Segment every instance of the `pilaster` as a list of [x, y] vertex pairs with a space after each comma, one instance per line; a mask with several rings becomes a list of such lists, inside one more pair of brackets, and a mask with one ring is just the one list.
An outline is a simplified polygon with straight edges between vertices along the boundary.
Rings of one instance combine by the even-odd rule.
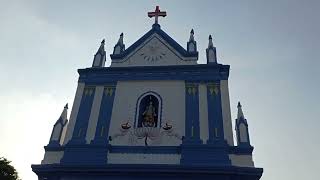
[[202, 144], [202, 142], [200, 138], [200, 133], [199, 112], [199, 85], [198, 83], [190, 82], [186, 82], [185, 87], [185, 109], [186, 117], [185, 136], [183, 140], [184, 145], [185, 144], [190, 144], [188, 143], [195, 144]]

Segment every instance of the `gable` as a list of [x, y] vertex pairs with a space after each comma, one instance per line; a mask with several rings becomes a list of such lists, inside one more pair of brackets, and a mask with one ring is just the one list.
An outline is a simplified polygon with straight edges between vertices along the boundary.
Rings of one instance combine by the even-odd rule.
[[192, 65], [197, 64], [198, 53], [189, 53], [168, 35], [158, 27], [158, 28], [153, 27], [152, 29], [132, 45], [121, 54], [117, 55], [111, 55], [112, 62], [111, 65], [113, 67], [141, 66], [157, 66], [180, 65]]

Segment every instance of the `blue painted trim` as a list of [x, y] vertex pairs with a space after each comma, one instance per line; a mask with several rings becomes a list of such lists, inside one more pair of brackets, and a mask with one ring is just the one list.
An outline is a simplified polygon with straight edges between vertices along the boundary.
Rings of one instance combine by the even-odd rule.
[[146, 154], [180, 154], [181, 152], [181, 147], [179, 146], [116, 146], [110, 145], [109, 148], [109, 153], [130, 153], [137, 154], [135, 153]]
[[58, 146], [54, 146], [49, 145], [45, 146], [44, 147], [44, 148], [46, 152], [51, 151], [64, 151], [65, 147], [66, 146], [60, 146], [62, 145]]
[[129, 67], [119, 67], [97, 68], [93, 68], [79, 69], [78, 71], [80, 75], [79, 82], [83, 82], [90, 85], [95, 85], [116, 82], [116, 81], [131, 80], [182, 80], [200, 82], [207, 82], [221, 80], [227, 80], [229, 75], [229, 65], [214, 64], [200, 64], [196, 65], [191, 65], [169, 66], [157, 66]]
[[148, 165], [142, 164], [115, 164], [93, 165], [67, 165], [49, 164], [47, 165], [32, 165], [32, 170], [37, 174], [40, 179], [46, 178], [55, 180], [67, 177], [74, 179], [88, 179], [92, 180], [111, 179], [143, 179], [158, 180], [162, 179], [171, 180], [179, 180], [184, 179], [188, 180], [201, 178], [203, 180], [215, 179], [224, 180], [259, 180], [263, 172], [262, 168], [243, 167], [227, 166], [212, 166], [190, 165], [182, 165], [152, 164]]
[[239, 146], [230, 146], [229, 149], [229, 154], [242, 155], [252, 155], [252, 153], [254, 149], [254, 147], [252, 146], [245, 146], [247, 147]]
[[[110, 124], [112, 113], [114, 101], [114, 99], [116, 91], [116, 83], [113, 84], [105, 85], [103, 92], [103, 96], [102, 98], [100, 107], [99, 112], [98, 120], [96, 128], [94, 140], [90, 143], [98, 143], [107, 144], [108, 142], [108, 137]], [[102, 128], [103, 126], [103, 130]]]
[[137, 127], [138, 112], [139, 104], [138, 104], [140, 100], [141, 99], [148, 95], [152, 95], [156, 96], [159, 102], [160, 106], [159, 110], [160, 112], [160, 117], [158, 117], [159, 123], [158, 129], [159, 128], [161, 128], [162, 118], [163, 101], [161, 96], [157, 92], [151, 91], [147, 91], [149, 92], [146, 92], [142, 94], [138, 97], [138, 99], [136, 103], [135, 113], [134, 118], [135, 116], [134, 123], [134, 127]]
[[93, 165], [106, 164], [107, 162], [107, 145], [99, 144], [78, 144], [72, 143], [74, 144], [67, 144], [64, 149], [64, 155], [60, 162], [60, 164], [79, 165]]
[[231, 161], [228, 156], [229, 152], [229, 146], [225, 146], [225, 145], [221, 146], [220, 144], [199, 144], [183, 143], [181, 146], [181, 158], [180, 163], [184, 165], [188, 165], [191, 164], [195, 165], [216, 166], [231, 166]]
[[[107, 148], [108, 149], [110, 153], [136, 153], [155, 154], [180, 154], [181, 152], [181, 146], [122, 146], [108, 145]], [[229, 154], [242, 155], [252, 155], [254, 148], [253, 146], [246, 147], [238, 146], [229, 146], [228, 148], [228, 152]], [[47, 145], [49, 146], [44, 146], [44, 148], [46, 152], [51, 151], [63, 151], [65, 150], [65, 146], [51, 146]], [[100, 146], [95, 146], [95, 144], [90, 144], [89, 148], [90, 147], [94, 147], [92, 148], [100, 147]], [[101, 147], [106, 148], [106, 146], [102, 146]]]
[[[167, 47], [170, 51], [171, 52], [176, 55], [179, 59], [179, 60], [184, 61], [197, 61], [193, 59], [188, 59], [184, 60], [183, 57], [180, 57], [182, 56], [174, 51], [172, 51], [170, 47], [163, 42], [163, 40], [162, 40], [156, 36], [154, 38], [158, 39], [163, 45]], [[125, 62], [129, 60], [131, 56], [135, 55], [133, 54], [131, 54], [131, 55], [123, 59], [115, 61], [112, 62], [115, 63], [121, 63]], [[149, 43], [153, 38], [149, 39], [149, 40], [145, 42], [145, 44]], [[138, 51], [143, 48], [143, 46], [138, 49], [135, 51]]]
[[54, 140], [50, 140], [50, 141], [47, 146], [52, 147], [60, 147], [61, 146], [60, 141]]
[[129, 47], [124, 51], [120, 54], [111, 54], [110, 56], [113, 62], [114, 61], [120, 60], [124, 58], [132, 52], [134, 51], [151, 36], [155, 33], [159, 35], [161, 37], [171, 46], [180, 54], [184, 57], [194, 57], [198, 58], [198, 52], [194, 53], [190, 53], [187, 51], [181, 46], [173, 39], [167, 34], [162, 30], [161, 31], [160, 25], [154, 25], [151, 30], [150, 30], [144, 35]]

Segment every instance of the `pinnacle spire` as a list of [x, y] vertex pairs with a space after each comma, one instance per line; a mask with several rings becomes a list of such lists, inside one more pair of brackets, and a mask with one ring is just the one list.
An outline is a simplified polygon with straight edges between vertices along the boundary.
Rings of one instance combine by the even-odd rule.
[[118, 42], [118, 44], [122, 46], [123, 44], [123, 35], [124, 37], [123, 31], [120, 35]]
[[242, 110], [242, 106], [239, 100], [237, 107], [238, 109], [237, 119], [243, 118], [244, 120], [244, 115]]
[[189, 41], [194, 41], [194, 31], [195, 30], [191, 29]]
[[212, 40], [212, 36], [210, 35], [209, 34], [209, 39], [208, 48], [213, 47], [214, 47], [213, 44]]
[[123, 42], [123, 39], [124, 35], [125, 34], [121, 33], [118, 41], [114, 48], [113, 54], [115, 55], [120, 54], [125, 50], [125, 46]]
[[209, 38], [208, 46], [206, 50], [207, 63], [212, 63], [217, 64], [217, 58], [216, 51], [216, 47], [213, 46], [212, 37], [210, 34], [209, 36], [208, 40]]
[[64, 107], [63, 111], [62, 112], [58, 121], [59, 121], [60, 119], [63, 124], [67, 121], [67, 116], [68, 106], [68, 102]]
[[105, 40], [104, 38], [101, 42], [101, 44], [97, 52], [98, 53], [103, 53], [105, 51], [104, 48], [105, 44]]
[[93, 62], [92, 67], [104, 67], [104, 66], [106, 59], [106, 52], [104, 47], [105, 45], [105, 40], [104, 38], [101, 42], [101, 44], [98, 50], [94, 56], [94, 58]]
[[197, 53], [197, 44], [195, 40], [194, 39], [194, 30], [192, 29], [191, 28], [189, 40], [187, 43], [187, 51], [190, 53]]

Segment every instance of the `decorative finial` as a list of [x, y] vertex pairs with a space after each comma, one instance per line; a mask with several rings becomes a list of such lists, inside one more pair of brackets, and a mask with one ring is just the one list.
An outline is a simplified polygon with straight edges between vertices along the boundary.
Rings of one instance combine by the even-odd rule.
[[238, 146], [247, 147], [251, 147], [250, 142], [248, 127], [248, 123], [243, 114], [242, 107], [241, 103], [239, 101], [237, 107], [238, 108], [238, 112], [235, 127], [237, 140], [237, 144]]
[[103, 53], [104, 51], [105, 40], [104, 38], [101, 42], [101, 44], [97, 52], [98, 53]]
[[190, 32], [190, 37], [188, 42], [187, 43], [187, 51], [191, 53], [197, 53], [197, 44], [195, 40], [194, 39], [194, 31], [192, 28]]
[[243, 118], [244, 120], [244, 115], [242, 110], [242, 106], [239, 100], [237, 107], [238, 109], [237, 119]]
[[212, 38], [211, 34], [210, 36], [209, 34], [209, 38], [208, 49], [207, 47], [206, 52], [207, 62], [208, 64], [211, 63], [217, 64], [216, 49], [213, 45]]
[[60, 121], [61, 121], [62, 125], [63, 124], [67, 121], [67, 116], [68, 106], [68, 102], [64, 107], [64, 108], [60, 116], [60, 117], [57, 122]]
[[156, 8], [154, 12], [148, 12], [148, 17], [153, 18], [151, 17], [155, 17], [155, 23], [153, 24], [158, 24], [158, 17], [160, 16], [165, 17], [167, 15], [166, 12], [167, 11], [160, 11], [159, 6], [156, 6]]
[[209, 42], [208, 47], [213, 47], [212, 37], [213, 36], [209, 35]]
[[124, 35], [125, 34], [121, 33], [118, 41], [114, 48], [113, 54], [115, 55], [120, 54], [125, 50], [125, 46], [123, 42], [123, 39]]
[[106, 59], [105, 53], [106, 54], [104, 47], [105, 45], [105, 40], [104, 38], [101, 42], [101, 44], [99, 48], [94, 57], [94, 58], [93, 62], [92, 67], [103, 67], [105, 63]]
[[123, 38], [124, 34], [122, 33], [121, 32], [118, 42], [119, 45], [123, 45]]
[[189, 41], [194, 41], [194, 30], [192, 29], [190, 33], [190, 36]]

